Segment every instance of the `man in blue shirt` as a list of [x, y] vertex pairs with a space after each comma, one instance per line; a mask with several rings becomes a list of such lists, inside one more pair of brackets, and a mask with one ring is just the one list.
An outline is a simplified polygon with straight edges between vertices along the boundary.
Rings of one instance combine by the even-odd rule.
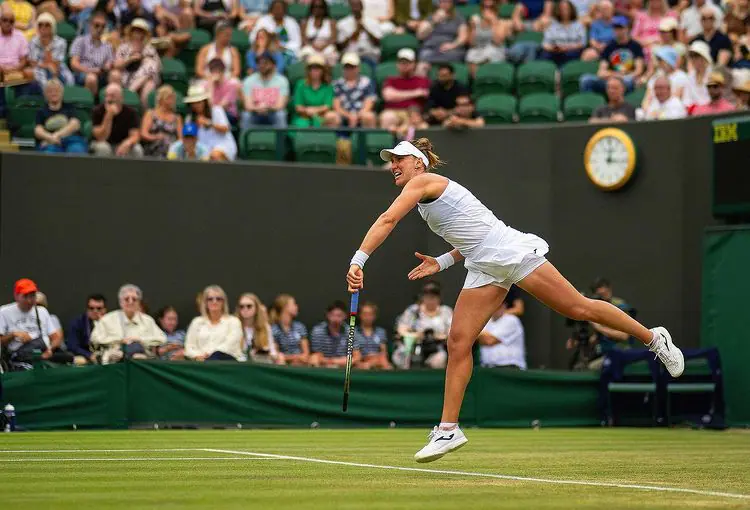
[[208, 160], [210, 152], [206, 146], [198, 142], [197, 138], [198, 132], [198, 126], [193, 123], [186, 123], [183, 128], [182, 139], [175, 142], [169, 147], [167, 158], [171, 160]]

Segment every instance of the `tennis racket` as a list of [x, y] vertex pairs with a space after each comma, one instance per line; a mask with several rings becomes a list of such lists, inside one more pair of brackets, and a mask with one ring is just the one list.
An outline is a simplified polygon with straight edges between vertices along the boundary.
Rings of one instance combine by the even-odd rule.
[[343, 404], [342, 408], [345, 413], [347, 411], [350, 385], [354, 343], [356, 318], [358, 310], [358, 306], [359, 292], [355, 292], [351, 295], [350, 308], [349, 329], [347, 343], [347, 357], [345, 373], [345, 378], [343, 400]]

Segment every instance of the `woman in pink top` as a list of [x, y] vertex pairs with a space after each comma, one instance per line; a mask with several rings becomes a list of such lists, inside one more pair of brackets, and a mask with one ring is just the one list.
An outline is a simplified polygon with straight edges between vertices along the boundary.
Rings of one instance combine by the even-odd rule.
[[650, 0], [645, 10], [639, 10], [635, 12], [632, 33], [632, 38], [642, 45], [647, 60], [650, 58], [651, 46], [661, 44], [660, 32], [659, 27], [663, 19], [671, 17], [677, 19], [677, 14], [669, 8], [666, 0]]

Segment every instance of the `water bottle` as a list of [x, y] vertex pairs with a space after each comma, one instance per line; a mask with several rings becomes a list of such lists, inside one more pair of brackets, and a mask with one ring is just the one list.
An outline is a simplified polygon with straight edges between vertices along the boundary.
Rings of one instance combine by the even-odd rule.
[[4, 408], [3, 412], [5, 416], [6, 420], [5, 432], [11, 432], [15, 431], [16, 427], [16, 414], [14, 406], [12, 404], [8, 403]]

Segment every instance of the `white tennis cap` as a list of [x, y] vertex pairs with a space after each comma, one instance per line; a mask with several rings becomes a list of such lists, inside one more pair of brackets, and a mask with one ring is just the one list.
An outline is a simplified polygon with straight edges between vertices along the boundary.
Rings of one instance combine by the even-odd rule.
[[401, 48], [397, 53], [397, 60], [406, 60], [412, 62], [416, 60], [416, 55], [414, 50], [410, 48]]
[[429, 168], [429, 160], [425, 154], [408, 141], [402, 141], [392, 149], [385, 149], [381, 150], [380, 155], [381, 159], [390, 163], [393, 155], [400, 156], [404, 156], [411, 155], [416, 157], [423, 161], [425, 168]]

